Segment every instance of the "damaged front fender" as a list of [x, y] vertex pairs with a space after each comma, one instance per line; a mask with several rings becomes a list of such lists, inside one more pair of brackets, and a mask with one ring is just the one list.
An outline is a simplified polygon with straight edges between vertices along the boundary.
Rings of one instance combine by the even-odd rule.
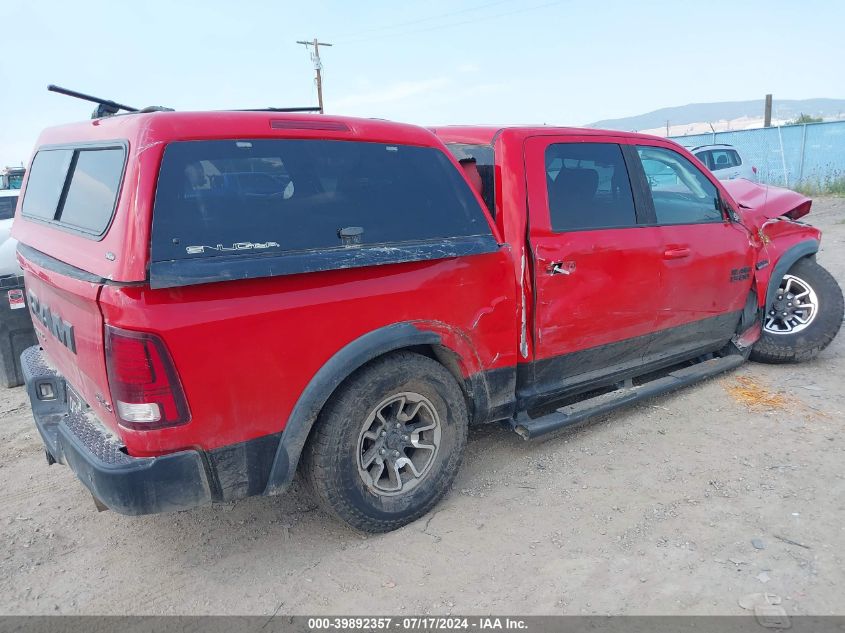
[[742, 222], [752, 233], [759, 249], [756, 264], [756, 286], [760, 308], [770, 305], [782, 278], [799, 259], [812, 256], [818, 251], [821, 234], [815, 227], [796, 221], [809, 213], [812, 203], [811, 199], [797, 192], [783, 188], [760, 184], [743, 179], [737, 179], [721, 183], [733, 199]]

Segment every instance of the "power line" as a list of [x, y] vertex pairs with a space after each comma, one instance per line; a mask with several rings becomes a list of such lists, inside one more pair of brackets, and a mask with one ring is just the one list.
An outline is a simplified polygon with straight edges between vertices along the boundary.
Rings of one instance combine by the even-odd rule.
[[482, 16], [475, 19], [440, 25], [425, 28], [382, 35], [377, 35], [373, 37], [363, 38], [351, 40], [344, 40], [344, 43], [354, 43], [366, 41], [370, 41], [416, 34], [423, 33], [481, 22], [544, 8], [562, 3], [565, 0], [555, 0], [545, 3], [490, 15]]
[[319, 110], [322, 115], [324, 111], [322, 89], [322, 65], [319, 50], [319, 46], [334, 46], [330, 43], [320, 42], [315, 38], [311, 41], [297, 41], [298, 44], [302, 44], [310, 51], [309, 47], [313, 46], [313, 52], [311, 52], [311, 59], [313, 63], [316, 74], [316, 84]]
[[513, 0], [494, 0], [496, 1], [486, 3], [479, 5], [445, 13], [393, 24], [374, 27], [349, 34], [343, 35], [341, 39], [360, 36], [359, 35], [392, 29], [421, 23], [462, 14], [483, 9], [502, 4]]

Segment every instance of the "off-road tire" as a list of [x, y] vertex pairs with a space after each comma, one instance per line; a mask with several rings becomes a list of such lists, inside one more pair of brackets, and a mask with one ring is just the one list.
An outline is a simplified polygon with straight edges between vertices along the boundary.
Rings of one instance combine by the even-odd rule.
[[[302, 475], [322, 507], [358, 530], [375, 533], [391, 531], [416, 520], [431, 510], [448, 491], [460, 466], [466, 443], [468, 420], [466, 404], [462, 391], [451, 373], [433, 359], [411, 352], [397, 352], [372, 362], [352, 375], [331, 398], [319, 416], [304, 451], [301, 466]], [[394, 394], [404, 392], [420, 393], [433, 405], [439, 418], [441, 430], [439, 446], [427, 473], [412, 489], [394, 496], [381, 496], [372, 491], [360, 476], [358, 468], [359, 435], [362, 425], [377, 404]]]
[[836, 280], [827, 270], [811, 259], [800, 259], [788, 272], [807, 282], [812, 288], [818, 298], [818, 314], [805, 330], [789, 334], [776, 334], [768, 332], [764, 329], [761, 337], [753, 347], [750, 358], [754, 361], [776, 364], [807, 361], [812, 359], [828, 346], [838, 332], [842, 324], [845, 308], [842, 291]]

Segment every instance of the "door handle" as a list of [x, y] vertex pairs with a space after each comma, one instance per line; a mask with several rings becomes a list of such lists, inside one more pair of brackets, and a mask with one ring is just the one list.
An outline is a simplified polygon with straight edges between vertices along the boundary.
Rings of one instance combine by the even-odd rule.
[[687, 257], [690, 255], [690, 249], [686, 247], [678, 247], [676, 248], [671, 248], [667, 249], [664, 253], [664, 259], [679, 259]]
[[570, 275], [575, 271], [576, 265], [574, 261], [561, 261], [557, 262], [551, 262], [546, 270], [549, 275]]

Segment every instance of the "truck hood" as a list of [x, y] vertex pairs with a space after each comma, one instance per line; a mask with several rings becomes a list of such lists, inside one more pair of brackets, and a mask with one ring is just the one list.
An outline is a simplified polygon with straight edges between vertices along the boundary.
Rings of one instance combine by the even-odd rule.
[[795, 220], [808, 214], [812, 203], [811, 199], [796, 192], [788, 189], [755, 183], [745, 179], [737, 179], [721, 182], [724, 187], [739, 206], [738, 210], [742, 217], [758, 228], [768, 220], [782, 216]]

